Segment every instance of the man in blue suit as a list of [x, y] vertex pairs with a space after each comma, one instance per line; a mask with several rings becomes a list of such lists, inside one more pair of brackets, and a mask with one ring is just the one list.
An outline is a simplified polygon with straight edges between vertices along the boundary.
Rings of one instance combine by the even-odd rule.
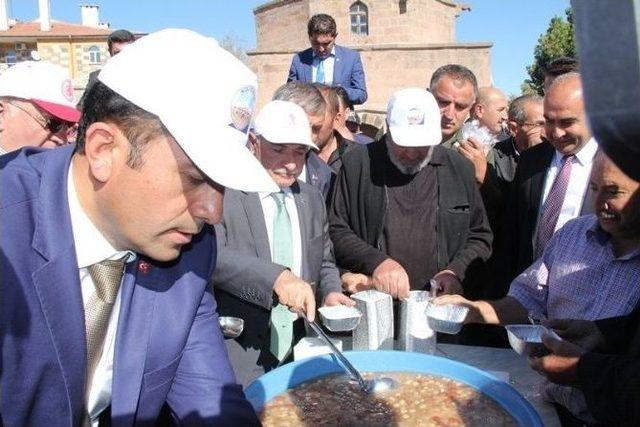
[[294, 81], [299, 81], [311, 83], [319, 83], [331, 86], [339, 86], [344, 88], [348, 95], [349, 102], [353, 105], [363, 104], [367, 98], [367, 94], [364, 71], [360, 55], [357, 51], [336, 45], [337, 29], [335, 21], [329, 14], [316, 14], [309, 20], [307, 28], [311, 47], [294, 55], [290, 69], [287, 82]]
[[[255, 94], [256, 76], [211, 39], [186, 30], [164, 30], [142, 38], [107, 63], [87, 95], [76, 145], [44, 152], [31, 148], [0, 157], [0, 296], [0, 423], [9, 426], [151, 425], [171, 420], [182, 425], [253, 425], [259, 422], [232, 373], [219, 327], [215, 300], [207, 284], [215, 267], [216, 245], [212, 225], [220, 220], [224, 187], [250, 191], [277, 191], [277, 187], [242, 144]], [[185, 60], [178, 63], [166, 56], [166, 50], [187, 49]]]

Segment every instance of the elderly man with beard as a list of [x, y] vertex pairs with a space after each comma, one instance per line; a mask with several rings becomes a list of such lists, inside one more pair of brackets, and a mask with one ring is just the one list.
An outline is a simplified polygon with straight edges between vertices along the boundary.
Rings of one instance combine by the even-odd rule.
[[373, 288], [388, 293], [397, 298], [407, 297], [410, 290], [424, 289], [431, 279], [435, 279], [440, 293], [462, 293], [467, 271], [472, 264], [484, 262], [489, 256], [492, 237], [482, 202], [474, 178], [473, 166], [458, 153], [441, 146], [440, 111], [432, 94], [422, 89], [410, 88], [395, 92], [388, 103], [387, 116], [389, 131], [380, 141], [364, 146], [356, 146], [343, 155], [343, 167], [338, 175], [330, 214], [330, 233], [339, 267], [351, 271], [350, 275], [343, 276], [344, 287], [351, 292]]

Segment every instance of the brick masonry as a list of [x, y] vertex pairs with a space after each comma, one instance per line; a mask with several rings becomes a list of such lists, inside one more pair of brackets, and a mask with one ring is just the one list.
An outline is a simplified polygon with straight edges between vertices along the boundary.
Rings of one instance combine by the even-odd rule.
[[349, 9], [354, 0], [275, 0], [254, 9], [257, 38], [257, 48], [249, 54], [250, 67], [258, 74], [259, 85], [258, 106], [267, 102], [278, 87], [286, 82], [287, 74], [294, 53], [309, 47], [306, 26], [308, 19], [315, 13], [327, 13], [335, 18], [338, 28], [337, 43], [360, 51], [366, 75], [369, 97], [369, 101], [356, 109], [371, 113], [369, 121], [379, 123], [378, 113], [385, 111], [387, 99], [393, 91], [410, 86], [426, 87], [433, 71], [440, 66], [449, 63], [459, 63], [468, 67], [475, 73], [480, 85], [491, 85], [490, 42], [457, 44], [455, 38], [455, 19], [463, 10], [459, 4], [446, 0], [407, 0], [404, 9], [400, 0], [361, 0], [368, 10], [369, 35], [352, 35], [349, 24]]

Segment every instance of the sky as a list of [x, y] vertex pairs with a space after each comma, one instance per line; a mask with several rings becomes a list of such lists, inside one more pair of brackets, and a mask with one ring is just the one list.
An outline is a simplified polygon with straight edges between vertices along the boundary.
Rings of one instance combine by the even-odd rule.
[[[112, 29], [124, 28], [138, 31], [149, 32], [169, 27], [186, 28], [220, 39], [230, 35], [240, 46], [250, 50], [257, 44], [252, 9], [268, 0], [94, 0], [83, 3], [78, 0], [50, 0], [52, 19], [80, 24], [80, 4], [94, 4], [100, 6], [100, 21], [109, 23]], [[463, 13], [457, 20], [456, 34], [458, 42], [493, 42], [491, 53], [493, 84], [508, 94], [519, 95], [521, 83], [527, 78], [526, 68], [533, 60], [533, 51], [538, 39], [547, 29], [550, 19], [555, 16], [564, 16], [564, 11], [569, 5], [569, 0], [468, 0], [460, 2], [471, 6], [471, 11]], [[36, 19], [38, 14], [38, 0], [10, 0], [10, 17], [25, 21]]]

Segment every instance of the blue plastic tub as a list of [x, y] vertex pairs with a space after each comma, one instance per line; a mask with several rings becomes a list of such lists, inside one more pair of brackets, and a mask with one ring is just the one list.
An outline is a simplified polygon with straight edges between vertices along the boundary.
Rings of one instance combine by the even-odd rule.
[[[457, 380], [470, 386], [495, 400], [522, 426], [533, 427], [543, 426], [542, 420], [532, 405], [510, 385], [474, 367], [444, 358], [417, 353], [394, 351], [352, 351], [344, 353], [354, 366], [363, 372], [412, 372], [426, 374], [433, 374]], [[252, 382], [244, 392], [256, 411], [261, 410], [264, 404], [283, 392], [304, 382], [331, 374], [345, 372], [333, 355], [324, 355], [287, 364], [264, 375]]]

